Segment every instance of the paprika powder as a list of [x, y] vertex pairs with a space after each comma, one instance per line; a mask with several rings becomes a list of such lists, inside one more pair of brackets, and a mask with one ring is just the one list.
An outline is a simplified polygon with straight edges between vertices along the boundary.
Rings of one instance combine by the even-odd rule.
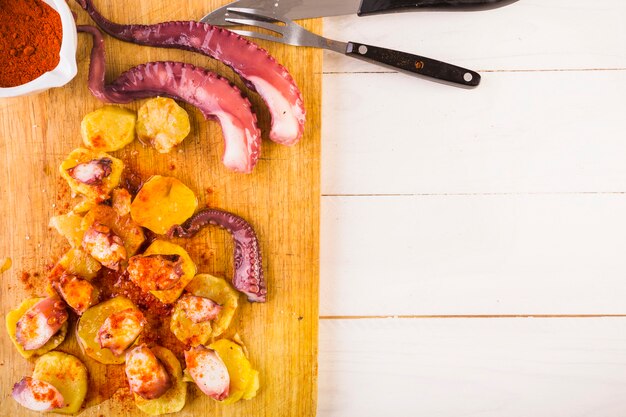
[[62, 38], [62, 28], [60, 15], [47, 4], [40, 0], [0, 0], [0, 87], [11, 87], [24, 84], [55, 68], [59, 62], [59, 55]]

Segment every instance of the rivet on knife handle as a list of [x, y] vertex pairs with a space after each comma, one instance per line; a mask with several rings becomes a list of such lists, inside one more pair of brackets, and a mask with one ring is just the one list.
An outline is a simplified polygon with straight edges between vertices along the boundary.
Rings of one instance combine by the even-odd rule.
[[475, 86], [479, 85], [481, 77], [477, 72], [426, 57], [369, 45], [353, 42], [348, 42], [346, 51], [346, 55], [387, 66], [393, 67], [404, 72], [425, 76], [466, 86]]

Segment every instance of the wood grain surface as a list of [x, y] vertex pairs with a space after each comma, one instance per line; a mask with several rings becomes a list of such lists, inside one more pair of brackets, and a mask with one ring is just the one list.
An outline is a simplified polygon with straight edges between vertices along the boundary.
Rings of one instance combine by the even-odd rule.
[[[253, 365], [261, 372], [261, 388], [256, 398], [225, 407], [203, 396], [190, 385], [187, 404], [179, 415], [244, 416], [314, 416], [316, 408], [319, 254], [319, 205], [321, 53], [317, 50], [262, 43], [292, 74], [303, 93], [307, 110], [307, 126], [304, 137], [298, 145], [290, 148], [268, 142], [269, 114], [258, 96], [248, 90], [230, 69], [204, 56], [182, 51], [142, 47], [121, 42], [106, 36], [108, 81], [133, 65], [156, 60], [172, 60], [188, 62], [214, 70], [235, 83], [250, 97], [264, 134], [262, 156], [252, 175], [230, 173], [220, 162], [223, 147], [221, 130], [217, 122], [206, 122], [197, 110], [184, 104], [191, 116], [192, 131], [179, 150], [167, 155], [161, 155], [137, 142], [114, 154], [145, 179], [154, 174], [175, 176], [196, 192], [201, 204], [233, 211], [250, 221], [259, 235], [268, 285], [268, 303], [253, 305], [245, 301], [234, 325], [248, 348]], [[58, 174], [58, 165], [71, 150], [81, 145], [79, 126], [83, 115], [103, 106], [87, 89], [87, 73], [92, 39], [80, 34], [78, 52], [79, 74], [68, 86], [34, 96], [0, 101], [0, 227], [0, 258], [11, 257], [14, 266], [0, 276], [1, 306], [3, 316], [30, 295], [42, 294], [47, 270], [68, 247], [64, 239], [48, 228], [49, 217], [66, 211], [71, 205], [69, 190]], [[211, 9], [224, 3], [216, 0], [196, 0], [183, 3], [100, 0], [95, 2], [104, 15], [116, 21], [152, 23], [160, 21], [198, 19]], [[142, 415], [124, 395], [125, 388], [114, 393], [100, 388], [111, 385], [112, 377], [119, 374], [119, 368], [102, 366], [85, 359], [91, 374], [91, 384], [84, 416], [121, 416]], [[226, 231], [210, 228], [185, 244], [200, 271], [227, 277], [232, 276], [232, 242]], [[9, 398], [12, 384], [31, 372], [32, 365], [16, 352], [6, 333], [0, 337], [0, 399], [3, 415], [21, 416], [38, 415], [23, 408]], [[59, 348], [83, 358], [72, 335]], [[86, 14], [70, 1], [80, 24], [90, 23]], [[311, 30], [321, 33], [321, 20], [303, 22]], [[115, 398], [95, 405], [100, 399], [111, 395]], [[132, 103], [128, 108], [137, 109], [140, 103]]]

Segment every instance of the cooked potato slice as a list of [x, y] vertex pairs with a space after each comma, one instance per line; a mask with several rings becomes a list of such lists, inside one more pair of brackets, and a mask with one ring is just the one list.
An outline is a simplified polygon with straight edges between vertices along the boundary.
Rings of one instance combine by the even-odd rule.
[[230, 378], [230, 393], [228, 397], [221, 402], [227, 404], [233, 403], [243, 398], [248, 399], [255, 397], [259, 386], [258, 371], [253, 369], [242, 346], [228, 339], [221, 339], [208, 346], [216, 351], [226, 366], [228, 370]]
[[176, 178], [159, 176], [152, 177], [144, 184], [131, 204], [131, 214], [134, 221], [158, 234], [164, 234], [173, 226], [182, 223], [190, 217], [196, 209], [198, 204], [196, 196], [190, 189]]
[[33, 298], [23, 301], [22, 303], [18, 308], [9, 312], [6, 316], [6, 323], [7, 331], [11, 340], [20, 354], [25, 358], [42, 355], [59, 346], [65, 338], [68, 327], [67, 320], [62, 326], [58, 332], [47, 341], [44, 345], [37, 349], [33, 350], [24, 350], [22, 346], [18, 343], [16, 334], [17, 328], [17, 323], [24, 314], [32, 307], [45, 298]]
[[12, 264], [12, 259], [8, 257], [4, 258], [0, 258], [0, 274], [6, 271], [11, 268]]
[[[87, 202], [101, 202], [107, 199], [110, 192], [119, 184], [124, 165], [122, 161], [111, 156], [103, 152], [95, 151], [82, 148], [77, 148], [71, 152], [68, 156], [61, 164], [59, 168], [60, 174], [68, 183], [74, 195], [79, 194], [85, 196]], [[91, 165], [94, 161], [104, 163], [101, 161], [111, 161], [102, 166], [111, 168], [106, 170], [97, 170], [91, 169]], [[83, 168], [78, 171], [78, 167]]]
[[65, 273], [75, 275], [87, 280], [91, 280], [97, 276], [98, 272], [101, 268], [101, 264], [88, 254], [80, 249], [70, 249], [58, 262], [51, 272], [51, 276], [55, 276], [59, 277]]
[[191, 320], [178, 304], [174, 308], [170, 323], [170, 330], [181, 342], [194, 346], [201, 344], [206, 344], [209, 339], [220, 336], [230, 325], [238, 306], [239, 295], [226, 280], [207, 274], [199, 274], [187, 285], [186, 289], [190, 294], [207, 298], [219, 304], [221, 308], [215, 320], [195, 323]]
[[173, 353], [164, 347], [156, 346], [150, 348], [151, 350], [164, 366], [171, 379], [172, 387], [157, 399], [147, 400], [134, 393], [135, 403], [140, 410], [150, 415], [158, 415], [177, 412], [181, 410], [185, 405], [187, 388], [186, 383], [183, 379], [183, 375], [180, 363]]
[[175, 305], [170, 321], [170, 330], [183, 344], [194, 346], [205, 344], [210, 339], [212, 332], [212, 321], [206, 321], [195, 323], [189, 319], [183, 309], [177, 304]]
[[101, 327], [109, 316], [130, 308], [136, 308], [130, 300], [124, 297], [118, 296], [89, 308], [78, 321], [76, 334], [80, 346], [85, 353], [97, 361], [104, 364], [121, 364], [125, 362], [125, 355], [116, 356], [108, 349], [102, 349], [97, 341], [97, 336]]
[[136, 116], [134, 112], [117, 106], [105, 106], [86, 115], [81, 122], [81, 133], [85, 146], [94, 150], [108, 152], [118, 150], [129, 144], [134, 140], [135, 134], [135, 130]]
[[183, 274], [172, 288], [165, 290], [152, 290], [151, 293], [162, 302], [168, 304], [175, 302], [183, 291], [185, 287], [193, 278], [196, 272], [196, 266], [186, 251], [181, 247], [175, 244], [161, 240], [155, 240], [146, 250], [143, 254], [144, 256], [153, 255], [179, 255], [182, 262], [182, 268]]
[[55, 387], [62, 395], [67, 406], [62, 408], [54, 409], [53, 413], [69, 414], [73, 414], [79, 411], [86, 396], [88, 385], [88, 377], [87, 370], [83, 363], [76, 357], [65, 353], [55, 351], [46, 354], [37, 359], [34, 369], [32, 377], [37, 380], [45, 381]]
[[73, 248], [80, 247], [83, 238], [84, 230], [81, 228], [82, 216], [81, 216], [71, 211], [62, 215], [54, 216], [50, 219], [49, 226], [54, 228], [58, 233], [65, 237]]
[[104, 205], [98, 205], [93, 208], [85, 215], [81, 224], [81, 228], [86, 231], [96, 222], [106, 226], [111, 229], [114, 234], [122, 239], [126, 252], [126, 256], [129, 257], [136, 253], [136, 252], [144, 241], [145, 237], [143, 231], [132, 219], [129, 215], [121, 216], [111, 207]]
[[142, 105], [138, 111], [138, 117], [136, 130], [138, 138], [143, 142], [152, 146], [160, 153], [168, 153], [175, 146], [183, 141], [190, 131], [190, 126], [189, 117], [186, 111], [176, 103], [173, 99], [161, 97], [157, 97], [148, 100]]

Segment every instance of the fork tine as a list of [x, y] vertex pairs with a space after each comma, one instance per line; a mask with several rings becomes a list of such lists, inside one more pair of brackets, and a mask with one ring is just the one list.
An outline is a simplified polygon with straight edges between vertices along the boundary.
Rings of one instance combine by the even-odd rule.
[[250, 16], [256, 18], [261, 18], [265, 20], [273, 22], [288, 23], [290, 19], [284, 18], [280, 18], [271, 14], [267, 14], [261, 10], [251, 8], [235, 7], [228, 7], [226, 11], [237, 14]]
[[262, 28], [279, 34], [283, 35], [282, 27], [275, 24], [252, 19], [225, 18], [227, 19], [224, 19], [228, 22], [236, 24], [249, 26]]
[[257, 32], [252, 31], [236, 30], [231, 30], [231, 32], [235, 33], [242, 36], [250, 37], [269, 41], [274, 42], [283, 42], [283, 39], [280, 37], [264, 34]]

